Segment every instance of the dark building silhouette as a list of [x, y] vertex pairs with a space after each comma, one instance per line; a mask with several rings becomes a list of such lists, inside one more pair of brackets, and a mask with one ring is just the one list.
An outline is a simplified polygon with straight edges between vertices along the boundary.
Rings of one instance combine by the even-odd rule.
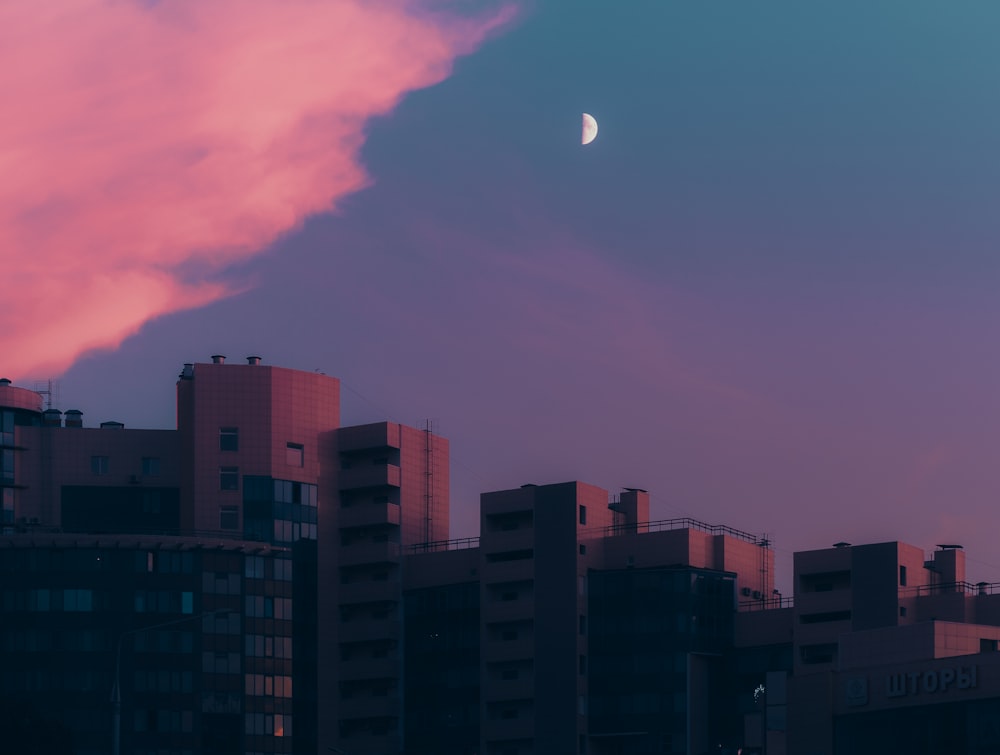
[[[433, 433], [386, 422], [354, 428], [339, 427], [339, 381], [322, 375], [263, 365], [256, 356], [239, 366], [218, 355], [209, 363], [184, 365], [177, 384], [177, 430], [134, 430], [112, 420], [85, 428], [81, 411], [44, 408], [41, 395], [0, 380], [0, 486], [3, 516], [0, 543], [0, 650], [0, 694], [29, 702], [41, 717], [60, 722], [72, 736], [74, 753], [108, 753], [112, 748], [112, 729], [121, 729], [121, 752], [222, 753], [325, 752], [346, 732], [358, 748], [389, 746], [401, 736], [401, 547], [412, 542], [448, 537], [448, 444]], [[357, 707], [353, 688], [395, 689], [392, 704]], [[113, 726], [111, 694], [120, 645], [120, 727]], [[341, 622], [366, 614], [363, 630], [352, 635]]]
[[574, 481], [483, 494], [480, 539], [421, 544], [411, 549], [404, 563], [405, 619], [405, 752], [495, 753], [502, 755], [541, 752], [600, 753], [671, 753], [736, 751], [743, 739], [743, 716], [730, 662], [736, 647], [735, 617], [740, 595], [760, 606], [773, 590], [773, 553], [757, 536], [688, 519], [649, 522], [647, 492], [628, 489], [615, 499], [599, 488]]
[[962, 547], [945, 544], [931, 555], [901, 542], [837, 547], [795, 555], [794, 604], [774, 592], [774, 555], [766, 538], [689, 519], [650, 521], [648, 493], [632, 488], [615, 495], [583, 482], [531, 485], [481, 495], [479, 537], [450, 539], [447, 441], [430, 431], [387, 422], [340, 428], [339, 382], [326, 376], [215, 357], [211, 363], [185, 365], [177, 383], [177, 430], [135, 430], [111, 420], [86, 428], [81, 411], [46, 408], [41, 395], [0, 380], [0, 696], [9, 702], [5, 743], [18, 752], [108, 753], [117, 734], [122, 753], [346, 753], [350, 755], [454, 755], [785, 753], [965, 752], [1000, 753], [1000, 588], [967, 581]]

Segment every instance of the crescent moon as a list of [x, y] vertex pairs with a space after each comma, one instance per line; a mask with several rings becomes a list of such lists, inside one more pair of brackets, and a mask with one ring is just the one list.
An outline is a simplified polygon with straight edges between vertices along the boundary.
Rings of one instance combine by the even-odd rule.
[[596, 119], [588, 113], [582, 113], [582, 132], [581, 145], [587, 145], [594, 141], [598, 133], [598, 125]]

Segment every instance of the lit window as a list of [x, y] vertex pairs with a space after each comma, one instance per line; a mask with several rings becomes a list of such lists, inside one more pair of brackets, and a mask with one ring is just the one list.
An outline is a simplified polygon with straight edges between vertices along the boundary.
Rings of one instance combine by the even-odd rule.
[[298, 467], [304, 467], [304, 447], [302, 444], [290, 443], [286, 443], [286, 463], [291, 466]]
[[109, 457], [105, 456], [91, 456], [91, 473], [97, 475], [105, 475], [109, 473]]
[[220, 490], [238, 490], [238, 467], [220, 467]]
[[220, 427], [220, 450], [225, 451], [238, 451], [239, 447], [239, 432], [237, 427]]

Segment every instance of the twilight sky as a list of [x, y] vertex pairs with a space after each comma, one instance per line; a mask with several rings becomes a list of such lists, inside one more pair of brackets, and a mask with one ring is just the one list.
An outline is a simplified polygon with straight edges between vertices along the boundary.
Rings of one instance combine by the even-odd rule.
[[[58, 376], [59, 408], [81, 408], [87, 425], [114, 418], [133, 426], [173, 427], [173, 386], [182, 362], [261, 354], [267, 363], [325, 372], [344, 380], [344, 422], [434, 420], [452, 443], [453, 536], [476, 534], [479, 492], [577, 478], [608, 488], [649, 488], [656, 517], [690, 516], [770, 535], [787, 574], [792, 550], [899, 538], [930, 550], [941, 541], [966, 545], [970, 578], [999, 582], [1000, 414], [1000, 256], [1000, 7], [993, 0], [929, 1], [840, 0], [836, 3], [561, 0], [493, 2], [370, 0], [52, 0], [44, 5], [18, 0], [0, 6], [0, 252], [8, 284], [3, 373], [21, 383]], [[589, 147], [579, 145], [580, 111], [596, 116], [601, 134]]]

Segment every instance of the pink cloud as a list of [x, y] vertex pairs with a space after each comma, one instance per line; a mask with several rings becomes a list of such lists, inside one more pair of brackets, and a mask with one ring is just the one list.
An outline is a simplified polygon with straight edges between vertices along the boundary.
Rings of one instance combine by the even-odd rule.
[[407, 92], [444, 80], [457, 56], [468, 53], [513, 15], [509, 5], [489, 16], [470, 19], [430, 12], [415, 2], [359, 0], [57, 0], [41, 3], [16, 0], [0, 5], [0, 225], [0, 254], [4, 270], [7, 326], [0, 337], [5, 376], [61, 372], [87, 349], [115, 346], [151, 318], [227, 295], [226, 285], [188, 279], [182, 269], [215, 270], [256, 253], [310, 215], [334, 209], [338, 200], [371, 182], [357, 159], [369, 118], [390, 112]]

